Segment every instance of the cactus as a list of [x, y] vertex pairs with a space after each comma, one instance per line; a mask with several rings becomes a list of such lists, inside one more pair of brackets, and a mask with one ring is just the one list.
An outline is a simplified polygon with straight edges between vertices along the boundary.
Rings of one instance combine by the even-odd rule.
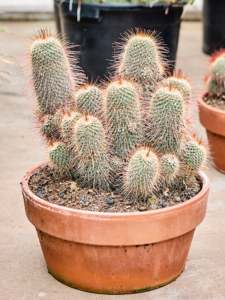
[[150, 118], [149, 116], [150, 123], [147, 134], [147, 142], [153, 145], [153, 146], [158, 152], [163, 154], [171, 152], [175, 154], [179, 151], [181, 143], [182, 137], [182, 133], [184, 129], [185, 125], [185, 121], [186, 111], [185, 102], [181, 93], [176, 89], [168, 87], [159, 87], [153, 95], [151, 102], [150, 111]]
[[45, 142], [52, 142], [56, 141], [60, 139], [60, 134], [59, 127], [61, 119], [61, 112], [56, 112], [58, 113], [52, 114], [40, 115], [38, 111], [37, 113], [37, 118], [40, 129], [40, 131], [44, 138]]
[[195, 174], [198, 170], [204, 169], [205, 166], [208, 158], [208, 151], [206, 146], [201, 139], [197, 138], [197, 136], [195, 135], [190, 135], [187, 142], [184, 142], [181, 153], [181, 158], [184, 165], [187, 173], [191, 174]]
[[213, 79], [210, 75], [209, 77], [207, 77], [205, 81], [206, 81], [206, 84], [209, 91], [213, 94], [219, 95], [225, 91], [225, 85], [221, 85], [219, 84], [215, 81]]
[[224, 81], [225, 79], [225, 50], [223, 49], [224, 50], [216, 51], [212, 56], [210, 66], [209, 68], [211, 73], [214, 80], [219, 82], [219, 83]]
[[93, 85], [87, 85], [80, 89], [79, 89], [75, 95], [76, 98], [78, 111], [82, 114], [89, 114], [102, 118], [104, 114], [103, 105], [103, 96], [101, 91], [97, 86]]
[[48, 156], [50, 160], [56, 168], [57, 168], [61, 175], [68, 176], [69, 174], [71, 165], [70, 160], [70, 154], [66, 146], [63, 142], [55, 142], [51, 144], [47, 149]]
[[140, 122], [141, 121], [139, 96], [136, 90], [135, 85], [128, 81], [123, 80], [119, 81], [114, 81], [107, 86], [106, 95], [106, 119], [108, 123], [110, 128], [112, 149], [116, 154], [123, 158], [130, 154], [135, 148], [139, 141], [141, 133]]
[[124, 38], [125, 44], [119, 46], [122, 47], [122, 53], [115, 57], [118, 62], [118, 66], [117, 67], [120, 73], [127, 78], [135, 81], [142, 84], [152, 85], [162, 78], [164, 71], [165, 66], [164, 51], [163, 47], [159, 45], [159, 39], [155, 33], [148, 31], [144, 31], [137, 29], [136, 32], [130, 31], [130, 33], [126, 33]]
[[210, 74], [205, 78], [206, 85], [209, 91], [213, 94], [219, 95], [225, 92], [225, 49], [220, 49], [222, 50], [216, 51], [213, 53], [211, 57], [211, 61], [209, 67]]
[[192, 88], [188, 78], [185, 77], [180, 70], [172, 76], [165, 79], [165, 83], [172, 88], [177, 89], [182, 95], [187, 105], [190, 106], [192, 98]]
[[166, 154], [161, 157], [161, 165], [162, 175], [164, 178], [166, 183], [169, 183], [174, 182], [175, 178], [182, 174], [180, 172], [181, 168], [181, 164], [177, 156], [175, 155], [170, 154]]
[[[161, 190], [165, 185], [169, 185], [171, 189], [178, 186], [183, 187], [183, 181], [191, 185], [196, 182], [196, 175], [198, 171], [205, 167], [208, 155], [207, 147], [192, 132], [192, 126], [190, 119], [192, 96], [191, 85], [187, 77], [182, 75], [181, 71], [165, 79], [165, 68], [167, 64], [165, 57], [165, 49], [159, 45], [157, 34], [138, 30], [125, 34], [125, 42], [120, 49], [120, 53], [117, 58], [117, 70], [104, 90], [95, 84], [86, 84], [79, 88], [81, 75], [79, 70], [73, 74], [70, 64], [70, 55], [64, 40], [58, 36], [42, 30], [37, 34], [32, 43], [29, 51], [32, 70], [32, 81], [39, 105], [38, 124], [49, 145], [47, 152], [51, 162], [59, 172], [63, 176], [76, 181], [81, 187], [88, 187], [107, 190], [115, 190], [125, 197], [131, 199], [146, 200], [153, 192]], [[223, 60], [216, 59], [211, 68], [210, 83], [221, 88], [221, 81], [218, 81], [218, 74], [222, 79]], [[217, 64], [220, 71], [216, 70]]]
[[59, 126], [61, 135], [64, 141], [65, 142], [67, 143], [71, 141], [72, 136], [73, 132], [73, 127], [76, 122], [81, 118], [81, 114], [78, 112], [73, 112], [71, 113], [67, 113], [63, 115], [61, 122]]
[[159, 157], [149, 148], [143, 147], [138, 149], [137, 149], [131, 157], [125, 171], [124, 177], [123, 192], [125, 197], [132, 198], [137, 198], [146, 199], [150, 194], [151, 196], [152, 191], [156, 185], [159, 181], [160, 177], [160, 164]]
[[39, 110], [43, 114], [51, 114], [56, 112], [60, 107], [67, 108], [75, 105], [74, 100], [74, 95], [75, 87], [78, 83], [79, 79], [82, 78], [77, 67], [75, 68], [77, 75], [72, 74], [72, 68], [70, 64], [70, 52], [66, 49], [68, 48], [65, 40], [56, 34], [45, 30], [41, 30], [34, 35], [32, 45], [31, 43], [30, 51], [32, 78], [32, 85], [34, 88], [38, 103]]
[[109, 188], [110, 184], [109, 176], [110, 170], [106, 137], [105, 131], [100, 120], [93, 116], [84, 116], [76, 122], [73, 128], [73, 137], [72, 144], [74, 147], [77, 163], [77, 172], [79, 173], [81, 181], [84, 185], [107, 189]]

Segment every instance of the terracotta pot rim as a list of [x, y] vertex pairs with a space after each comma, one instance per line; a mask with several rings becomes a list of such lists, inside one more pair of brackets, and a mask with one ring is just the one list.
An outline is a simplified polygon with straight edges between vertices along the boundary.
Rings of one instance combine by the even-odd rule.
[[205, 90], [199, 94], [198, 99], [198, 103], [204, 107], [205, 108], [212, 111], [213, 112], [215, 112], [217, 114], [225, 115], [225, 111], [220, 110], [210, 106], [203, 101], [203, 97], [208, 91], [209, 90]]
[[172, 206], [173, 207], [162, 208], [155, 210], [140, 212], [132, 212], [116, 213], [96, 212], [69, 208], [55, 204], [50, 203], [42, 199], [34, 194], [30, 189], [28, 185], [28, 181], [31, 175], [38, 169], [48, 164], [49, 162], [48, 160], [37, 165], [29, 170], [25, 175], [22, 180], [22, 191], [28, 196], [30, 200], [38, 205], [43, 206], [51, 208], [56, 211], [63, 211], [73, 213], [77, 213], [95, 217], [101, 217], [105, 216], [114, 218], [117, 217], [122, 217], [126, 216], [127, 217], [132, 216], [130, 217], [149, 215], [163, 214], [166, 212], [170, 212], [181, 209], [186, 206], [188, 206], [199, 198], [204, 196], [209, 189], [209, 179], [203, 171], [199, 171], [198, 174], [202, 181], [202, 188], [200, 192], [191, 199], [179, 204]]

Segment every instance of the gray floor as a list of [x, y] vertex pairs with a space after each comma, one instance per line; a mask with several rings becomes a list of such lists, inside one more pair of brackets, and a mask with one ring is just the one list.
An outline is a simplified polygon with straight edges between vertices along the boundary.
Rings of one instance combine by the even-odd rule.
[[[170, 284], [157, 290], [133, 295], [114, 296], [110, 295], [101, 295], [82, 292], [68, 287], [56, 281], [47, 271], [34, 227], [26, 219], [19, 182], [27, 170], [44, 159], [43, 153], [31, 121], [31, 113], [23, 95], [21, 77], [16, 65], [7, 65], [0, 61], [0, 69], [4, 68], [14, 73], [9, 78], [11, 82], [0, 87], [0, 139], [1, 143], [0, 150], [0, 190], [1, 194], [0, 229], [0, 300], [33, 300], [38, 299], [59, 300], [85, 299], [98, 300], [130, 299], [187, 300], [225, 300], [225, 251], [225, 176], [218, 172], [212, 166], [207, 173], [211, 182], [211, 190], [206, 218], [196, 231], [184, 272], [177, 280]], [[203, 79], [206, 71], [208, 59], [201, 51], [202, 35], [202, 23], [184, 22], [181, 29], [178, 56], [178, 67], [183, 69], [186, 73], [191, 75], [196, 93], [203, 90]], [[19, 58], [24, 47], [28, 34], [39, 27], [54, 27], [54, 22], [14, 22], [2, 24], [14, 34], [1, 33], [0, 48], [0, 53], [7, 53]], [[205, 135], [204, 129], [198, 123], [198, 131]]]

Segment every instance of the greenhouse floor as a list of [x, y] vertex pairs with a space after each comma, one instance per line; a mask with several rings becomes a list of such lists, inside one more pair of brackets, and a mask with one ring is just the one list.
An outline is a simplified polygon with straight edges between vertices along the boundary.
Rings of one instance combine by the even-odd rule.
[[[225, 176], [212, 167], [207, 172], [211, 182], [209, 201], [206, 217], [196, 231], [184, 271], [176, 280], [168, 285], [153, 291], [145, 292], [139, 294], [115, 296], [88, 293], [73, 289], [64, 285], [57, 281], [48, 273], [38, 240], [35, 228], [27, 219], [25, 214], [20, 184], [23, 175], [33, 166], [45, 159], [40, 145], [40, 141], [32, 127], [36, 126], [31, 122], [31, 114], [22, 90], [21, 76], [16, 64], [5, 64], [1, 62], [0, 68], [14, 73], [6, 76], [11, 83], [4, 83], [0, 88], [0, 139], [1, 143], [0, 152], [0, 189], [1, 193], [0, 228], [0, 300], [34, 300], [38, 299], [55, 300], [70, 300], [74, 299], [99, 300], [114, 300], [118, 299], [129, 300], [141, 299], [174, 300], [225, 300]], [[203, 80], [206, 73], [208, 57], [202, 53], [202, 24], [198, 22], [183, 22], [181, 28], [177, 66], [191, 75], [196, 94], [204, 89]], [[20, 57], [29, 33], [41, 27], [54, 27], [54, 21], [42, 21], [40, 22], [4, 22], [0, 24], [13, 33], [1, 33], [0, 52], [10, 54], [16, 59]], [[198, 123], [199, 132], [205, 135], [203, 127]]]

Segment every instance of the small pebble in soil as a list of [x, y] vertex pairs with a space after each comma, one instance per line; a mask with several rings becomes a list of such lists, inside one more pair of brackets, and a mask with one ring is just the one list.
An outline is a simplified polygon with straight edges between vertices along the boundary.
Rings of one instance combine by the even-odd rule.
[[85, 204], [86, 207], [89, 206], [89, 202], [87, 201]]
[[106, 199], [107, 204], [112, 205], [110, 204], [114, 204], [114, 201], [112, 199], [108, 199], [107, 201]]
[[65, 196], [64, 192], [63, 194], [62, 192], [59, 197], [62, 198], [66, 197]]
[[48, 183], [48, 180], [44, 180], [44, 184]]
[[38, 172], [35, 172], [34, 175], [38, 175]]
[[152, 210], [153, 209], [157, 209], [157, 205], [151, 205]]
[[85, 201], [85, 198], [81, 196], [81, 198], [80, 196], [81, 201]]
[[112, 209], [113, 208], [108, 208], [107, 211], [111, 211]]
[[36, 196], [40, 197], [42, 194], [42, 192], [40, 191], [36, 193]]
[[41, 194], [45, 194], [45, 191], [42, 191]]
[[53, 180], [54, 183], [58, 181], [57, 177], [56, 179], [55, 177]]
[[162, 204], [162, 207], [166, 207], [167, 205], [166, 201], [165, 203], [164, 201]]
[[137, 208], [139, 209], [137, 210], [142, 211], [146, 211], [146, 207], [142, 206]]
[[52, 197], [50, 195], [47, 199], [47, 200], [51, 200]]

